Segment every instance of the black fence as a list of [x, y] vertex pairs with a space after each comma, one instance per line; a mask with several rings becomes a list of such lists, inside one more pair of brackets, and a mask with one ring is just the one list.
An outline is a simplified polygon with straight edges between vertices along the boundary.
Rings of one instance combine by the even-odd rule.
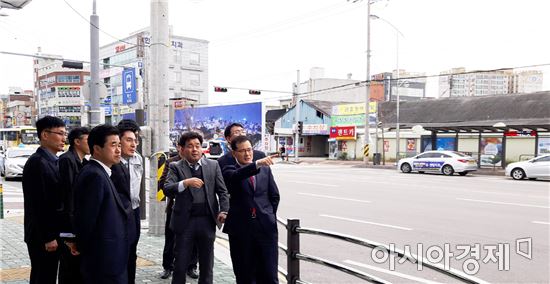
[[278, 218], [278, 222], [286, 228], [287, 234], [287, 247], [279, 243], [279, 248], [287, 254], [287, 271], [279, 270], [286, 278], [289, 283], [309, 283], [301, 280], [300, 267], [300, 261], [305, 261], [329, 267], [372, 283], [391, 283], [385, 280], [350, 267], [328, 260], [318, 257], [302, 253], [300, 250], [300, 234], [306, 234], [327, 237], [374, 249], [382, 250], [389, 254], [394, 254], [400, 257], [404, 257], [410, 262], [416, 264], [420, 263], [425, 267], [437, 272], [453, 278], [464, 283], [488, 283], [480, 279], [468, 275], [452, 268], [448, 270], [441, 264], [434, 264], [422, 257], [397, 249], [393, 249], [383, 244], [368, 240], [348, 235], [317, 229], [301, 227], [299, 219], [287, 219], [286, 223], [281, 219]]

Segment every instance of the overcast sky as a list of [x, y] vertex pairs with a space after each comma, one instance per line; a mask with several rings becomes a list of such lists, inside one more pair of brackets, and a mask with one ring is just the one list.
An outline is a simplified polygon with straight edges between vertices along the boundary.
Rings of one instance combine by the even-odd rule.
[[[292, 83], [296, 81], [296, 70], [301, 70], [301, 81], [308, 79], [310, 67], [324, 67], [326, 77], [343, 78], [350, 72], [353, 79], [366, 80], [366, 0], [354, 3], [343, 0], [279, 0], [275, 1], [255, 0], [172, 0], [170, 4], [169, 20], [176, 35], [198, 38], [210, 41], [209, 65], [209, 85], [283, 91], [290, 92]], [[480, 69], [491, 69], [550, 63], [550, 37], [548, 37], [550, 1], [542, 0], [504, 1], [500, 0], [381, 0], [371, 5], [372, 13], [393, 24], [403, 35], [399, 40], [399, 67], [408, 71], [436, 74], [454, 67], [465, 67], [469, 70]], [[58, 54], [70, 59], [89, 60], [89, 17], [92, 7], [92, 0], [34, 0], [21, 10], [1, 10], [6, 16], [0, 16], [0, 51], [35, 53], [40, 45], [43, 53]], [[150, 24], [150, 0], [97, 0], [100, 29], [117, 38], [122, 38]], [[393, 70], [396, 66], [396, 31], [383, 20], [373, 20], [371, 30], [371, 74]], [[32, 89], [32, 58], [0, 55], [0, 93], [6, 93], [9, 86], [19, 86], [25, 89]], [[241, 102], [250, 99], [246, 91], [231, 91], [227, 93], [216, 93], [209, 87], [210, 100], [215, 103], [229, 100]], [[116, 41], [113, 37], [100, 33], [100, 45]], [[549, 89], [550, 73], [545, 70], [545, 89]], [[282, 94], [264, 92], [262, 97], [278, 97]], [[85, 17], [81, 18], [68, 4]]]

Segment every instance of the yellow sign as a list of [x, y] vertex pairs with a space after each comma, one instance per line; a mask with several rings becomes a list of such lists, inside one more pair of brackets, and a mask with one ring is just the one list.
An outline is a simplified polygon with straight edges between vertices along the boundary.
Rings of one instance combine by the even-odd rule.
[[369, 147], [369, 144], [366, 144], [363, 148], [364, 156], [369, 156], [369, 149], [370, 151]]
[[[164, 163], [158, 168], [157, 173], [157, 185], [161, 177], [165, 167], [165, 165]], [[157, 197], [156, 195], [157, 201], [162, 201], [165, 197], [163, 190], [158, 190], [157, 188]]]
[[[353, 104], [346, 104], [333, 106], [332, 113], [332, 115], [351, 115], [364, 114], [365, 112], [365, 104], [363, 103], [357, 103]], [[369, 113], [376, 113], [377, 111], [377, 102], [370, 102], [369, 105]]]

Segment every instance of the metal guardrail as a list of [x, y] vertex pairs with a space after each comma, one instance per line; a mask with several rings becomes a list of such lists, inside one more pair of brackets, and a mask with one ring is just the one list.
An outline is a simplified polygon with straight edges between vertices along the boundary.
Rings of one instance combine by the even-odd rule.
[[403, 257], [408, 261], [414, 264], [420, 263], [425, 267], [465, 283], [487, 283], [487, 282], [475, 277], [470, 276], [462, 272], [452, 268], [448, 270], [441, 264], [433, 264], [426, 259], [405, 251], [397, 249], [393, 249], [383, 244], [369, 240], [352, 236], [324, 230], [310, 228], [300, 227], [300, 219], [287, 219], [287, 222], [277, 217], [278, 223], [282, 224], [287, 230], [287, 248], [279, 243], [279, 248], [286, 252], [287, 258], [287, 271], [286, 276], [288, 283], [307, 283], [300, 279], [300, 260], [318, 264], [332, 268], [367, 281], [371, 283], [389, 283], [388, 281], [344, 265], [332, 261], [309, 255], [300, 252], [300, 234], [305, 234], [314, 235], [332, 238], [373, 249], [383, 250], [388, 253]]

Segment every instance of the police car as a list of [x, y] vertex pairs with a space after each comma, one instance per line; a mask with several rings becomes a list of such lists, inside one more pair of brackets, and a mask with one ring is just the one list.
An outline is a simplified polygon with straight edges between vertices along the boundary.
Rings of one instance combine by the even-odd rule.
[[472, 171], [476, 171], [478, 167], [476, 160], [469, 156], [459, 152], [453, 151], [427, 151], [410, 158], [401, 159], [398, 164], [398, 170], [400, 170], [404, 173], [409, 173], [416, 170], [418, 173], [429, 172], [442, 173], [446, 175], [453, 175], [455, 172], [462, 176], [463, 176]]

